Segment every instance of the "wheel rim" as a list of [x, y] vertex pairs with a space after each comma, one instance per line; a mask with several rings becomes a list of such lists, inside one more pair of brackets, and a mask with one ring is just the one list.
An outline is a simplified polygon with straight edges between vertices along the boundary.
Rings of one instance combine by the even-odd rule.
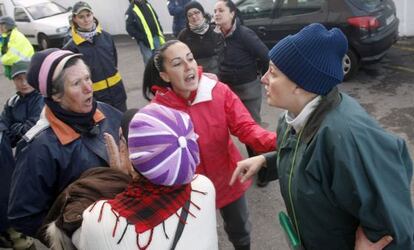
[[47, 49], [48, 48], [48, 44], [46, 39], [42, 37], [41, 39], [40, 37], [40, 44], [42, 48], [43, 49]]
[[343, 70], [344, 74], [346, 74], [350, 72], [351, 68], [351, 61], [350, 57], [346, 54], [345, 55], [343, 58], [342, 65], [343, 63]]

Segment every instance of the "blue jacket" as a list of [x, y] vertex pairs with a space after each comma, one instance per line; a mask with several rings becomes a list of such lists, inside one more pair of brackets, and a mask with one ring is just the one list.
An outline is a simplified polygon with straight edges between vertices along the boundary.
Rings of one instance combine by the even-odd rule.
[[[89, 42], [80, 37], [72, 27], [72, 39], [63, 48], [73, 52], [83, 54], [83, 59], [88, 66], [91, 72], [91, 79], [93, 83], [94, 95], [97, 101], [103, 102], [109, 104], [114, 107], [123, 112], [126, 111], [126, 101], [127, 97], [124, 85], [121, 77], [118, 71], [118, 62], [117, 51], [111, 35], [101, 29], [98, 24], [97, 33], [93, 38], [93, 43]], [[101, 82], [104, 81], [103, 87], [99, 82]]]
[[[97, 113], [102, 112], [105, 118], [98, 122], [99, 133], [95, 136], [90, 137], [83, 135], [77, 138], [68, 140], [58, 136], [54, 131], [63, 131], [64, 126], [55, 126], [51, 123], [52, 127], [48, 127], [37, 134], [17, 156], [15, 171], [12, 180], [8, 214], [10, 222], [15, 229], [28, 235], [34, 236], [42, 223], [47, 213], [57, 196], [61, 193], [64, 188], [79, 177], [84, 171], [93, 167], [108, 166], [108, 157], [105, 146], [103, 134], [107, 132], [114, 136], [115, 140], [119, 140], [119, 131], [121, 116], [119, 111], [104, 103], [98, 103]], [[75, 131], [71, 132], [66, 128], [64, 136], [70, 133], [80, 136]], [[37, 129], [35, 126], [28, 134], [32, 131]]]
[[8, 202], [10, 190], [10, 185], [11, 179], [15, 164], [11, 146], [10, 145], [8, 136], [6, 136], [1, 130], [0, 135], [0, 162], [1, 160], [0, 169], [0, 228], [0, 232], [4, 232], [9, 226], [9, 223], [7, 218], [7, 214]]
[[168, 10], [171, 16], [173, 16], [173, 33], [175, 37], [177, 37], [180, 31], [186, 27], [186, 17], [184, 11], [184, 7], [187, 3], [191, 1], [192, 0], [172, 0], [168, 1]]
[[30, 128], [34, 126], [38, 119], [44, 104], [43, 98], [40, 93], [36, 90], [22, 97], [18, 92], [8, 100], [5, 105], [2, 113], [0, 117], [0, 131], [2, 128], [6, 129], [6, 135], [9, 137], [11, 146], [15, 147], [17, 143]]

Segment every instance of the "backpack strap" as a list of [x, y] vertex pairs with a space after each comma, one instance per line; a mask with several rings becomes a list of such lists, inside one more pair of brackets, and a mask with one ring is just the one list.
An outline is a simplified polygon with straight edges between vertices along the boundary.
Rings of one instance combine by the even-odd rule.
[[176, 232], [174, 238], [173, 243], [170, 249], [173, 250], [174, 250], [182, 234], [186, 221], [190, 204], [190, 200], [188, 200], [184, 205], [182, 209], [178, 223]]

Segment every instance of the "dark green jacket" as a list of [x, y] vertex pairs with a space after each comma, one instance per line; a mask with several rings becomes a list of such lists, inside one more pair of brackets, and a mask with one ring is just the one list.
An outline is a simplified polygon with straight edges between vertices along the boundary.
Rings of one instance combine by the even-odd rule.
[[[387, 249], [414, 249], [414, 216], [410, 192], [410, 184], [413, 166], [405, 142], [401, 139], [387, 132], [372, 118], [364, 110], [354, 99], [345, 94], [339, 93], [335, 87], [321, 102], [309, 119], [302, 133], [294, 133], [282, 116], [278, 128], [278, 152], [266, 155], [269, 179], [279, 178], [281, 190], [289, 216], [300, 234], [302, 243], [307, 250], [314, 249], [323, 250], [354, 249], [355, 231], [360, 223], [370, 240], [375, 241], [385, 235], [391, 235], [394, 239]], [[295, 150], [297, 146], [296, 156], [294, 161]], [[299, 135], [301, 140], [297, 143]]]

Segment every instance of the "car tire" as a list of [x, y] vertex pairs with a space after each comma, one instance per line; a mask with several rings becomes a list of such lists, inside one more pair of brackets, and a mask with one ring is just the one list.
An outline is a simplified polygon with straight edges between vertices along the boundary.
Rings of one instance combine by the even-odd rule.
[[38, 44], [39, 50], [43, 50], [49, 48], [50, 48], [50, 41], [48, 37], [44, 34], [39, 34], [38, 39]]
[[351, 49], [349, 49], [343, 59], [343, 67], [344, 77], [344, 81], [346, 81], [352, 78], [358, 71], [360, 65], [359, 64], [359, 59], [355, 52]]

